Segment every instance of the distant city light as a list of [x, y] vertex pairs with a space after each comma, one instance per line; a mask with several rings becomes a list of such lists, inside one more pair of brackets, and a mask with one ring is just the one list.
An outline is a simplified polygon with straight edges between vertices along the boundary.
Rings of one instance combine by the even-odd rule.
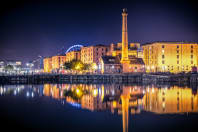
[[17, 91], [15, 89], [14, 91], [14, 95], [17, 95]]
[[26, 94], [26, 97], [29, 97], [30, 95], [30, 93], [28, 91]]
[[32, 97], [34, 97], [34, 93], [32, 91]]

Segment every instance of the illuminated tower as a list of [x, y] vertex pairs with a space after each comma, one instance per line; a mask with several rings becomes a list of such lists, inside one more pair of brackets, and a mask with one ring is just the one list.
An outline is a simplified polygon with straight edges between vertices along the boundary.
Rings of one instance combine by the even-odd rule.
[[121, 62], [123, 65], [123, 72], [128, 72], [129, 66], [130, 61], [128, 55], [128, 38], [127, 23], [127, 14], [128, 16], [127, 10], [128, 9], [124, 8], [122, 14], [122, 51]]
[[121, 62], [124, 63], [129, 63], [128, 52], [128, 38], [127, 23], [127, 16], [128, 14], [126, 8], [124, 8], [122, 14], [122, 55]]

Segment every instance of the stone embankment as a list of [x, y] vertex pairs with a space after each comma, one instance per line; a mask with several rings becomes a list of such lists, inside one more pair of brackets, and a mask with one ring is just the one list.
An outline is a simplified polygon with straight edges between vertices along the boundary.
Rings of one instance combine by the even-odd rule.
[[79, 75], [73, 74], [69, 75], [55, 74], [25, 75], [0, 75], [0, 83], [3, 84], [15, 84], [19, 83], [26, 84], [33, 84], [52, 83], [121, 83], [125, 84], [128, 83], [128, 84], [133, 83], [145, 84], [170, 83], [183, 84], [183, 83], [187, 84], [188, 83], [198, 83], [198, 74], [185, 74], [169, 75], [165, 74], [163, 75], [145, 74], [141, 73], [138, 73], [134, 74], [99, 74]]

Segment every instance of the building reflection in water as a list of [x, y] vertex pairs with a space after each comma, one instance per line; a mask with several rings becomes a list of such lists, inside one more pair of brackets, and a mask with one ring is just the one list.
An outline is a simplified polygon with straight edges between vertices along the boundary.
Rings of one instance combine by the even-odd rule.
[[[91, 111], [96, 111], [109, 110], [113, 113], [117, 113], [122, 115], [123, 132], [128, 132], [129, 117], [129, 113], [132, 114], [138, 114], [142, 111], [147, 111], [152, 112], [158, 114], [184, 113], [191, 112], [198, 112], [198, 98], [197, 89], [193, 90], [187, 87], [171, 86], [159, 86], [157, 87], [153, 85], [149, 86], [138, 86], [116, 85], [65, 85], [67, 84], [59, 85], [53, 85], [46, 84], [44, 87], [44, 95], [49, 96], [56, 98], [65, 98], [67, 102], [73, 104], [77, 103], [77, 104], [81, 105], [81, 108], [90, 110]], [[64, 90], [72, 90], [80, 86], [84, 90], [88, 90], [90, 94], [84, 94], [81, 99], [75, 100], [71, 97], [63, 97]], [[78, 105], [73, 105], [76, 106]]]
[[[157, 86], [152, 85], [146, 86], [139, 86], [117, 85], [112, 84], [110, 85], [101, 85], [71, 84], [73, 85], [67, 84], [45, 84], [43, 85], [33, 85], [23, 86], [25, 85], [0, 86], [0, 95], [9, 94], [16, 96], [16, 95], [21, 93], [25, 90], [25, 94], [28, 98], [36, 96], [48, 96], [61, 101], [63, 105], [67, 102], [68, 103], [75, 107], [86, 109], [92, 111], [105, 111], [107, 110], [112, 112], [110, 113], [116, 113], [122, 116], [123, 132], [128, 132], [129, 116], [131, 114], [138, 114], [142, 111], [147, 111], [152, 112], [158, 114], [172, 114], [179, 113], [198, 112], [198, 100], [197, 87], [192, 89], [193, 88], [174, 86], [161, 85]], [[77, 99], [72, 96], [65, 96], [67, 91], [70, 91], [71, 95], [75, 95], [82, 94]]]
[[[194, 112], [198, 112], [198, 98], [197, 89], [193, 90], [187, 87], [171, 86], [172, 87], [165, 86], [161, 86], [157, 87], [153, 85], [149, 86], [137, 86], [115, 85], [64, 85], [66, 84], [60, 85], [53, 85], [46, 84], [44, 87], [44, 95], [48, 96], [52, 96], [55, 98], [66, 98], [66, 102], [73, 103], [71, 104], [77, 103], [81, 105], [81, 108], [86, 109], [93, 111], [109, 110], [113, 113], [117, 112], [117, 113], [122, 115], [123, 128], [123, 132], [128, 132], [129, 117], [129, 113], [134, 114], [138, 114], [142, 111], [147, 111], [152, 112], [158, 114], [164, 114]], [[80, 100], [74, 100], [70, 97], [64, 97], [63, 92], [65, 90], [74, 89], [78, 87], [80, 87], [85, 90], [85, 89], [89, 91], [89, 94], [84, 94]]]
[[153, 87], [148, 87], [146, 88], [147, 90], [146, 94], [144, 95], [143, 102], [144, 110], [149, 111], [156, 113], [162, 114], [171, 113], [179, 113], [194, 112], [198, 112], [198, 100], [197, 89], [196, 91], [192, 91], [192, 89], [188, 88], [187, 87], [183, 88], [177, 86], [173, 86], [170, 88], [161, 88], [161, 89]]

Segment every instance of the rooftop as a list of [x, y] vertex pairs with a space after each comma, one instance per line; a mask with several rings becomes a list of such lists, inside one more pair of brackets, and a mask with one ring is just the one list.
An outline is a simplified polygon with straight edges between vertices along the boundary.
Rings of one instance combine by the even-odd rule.
[[134, 64], [143, 65], [145, 64], [142, 58], [133, 57], [129, 57], [130, 61], [130, 64]]
[[146, 45], [150, 45], [158, 43], [167, 44], [198, 44], [198, 42], [194, 42], [184, 41], [155, 41], [157, 42], [153, 42], [142, 44], [142, 46]]
[[109, 47], [109, 45], [99, 44], [94, 45], [85, 46], [82, 48], [93, 47]]
[[103, 59], [104, 64], [120, 64], [120, 61], [119, 57], [109, 56], [102, 56], [102, 61]]

